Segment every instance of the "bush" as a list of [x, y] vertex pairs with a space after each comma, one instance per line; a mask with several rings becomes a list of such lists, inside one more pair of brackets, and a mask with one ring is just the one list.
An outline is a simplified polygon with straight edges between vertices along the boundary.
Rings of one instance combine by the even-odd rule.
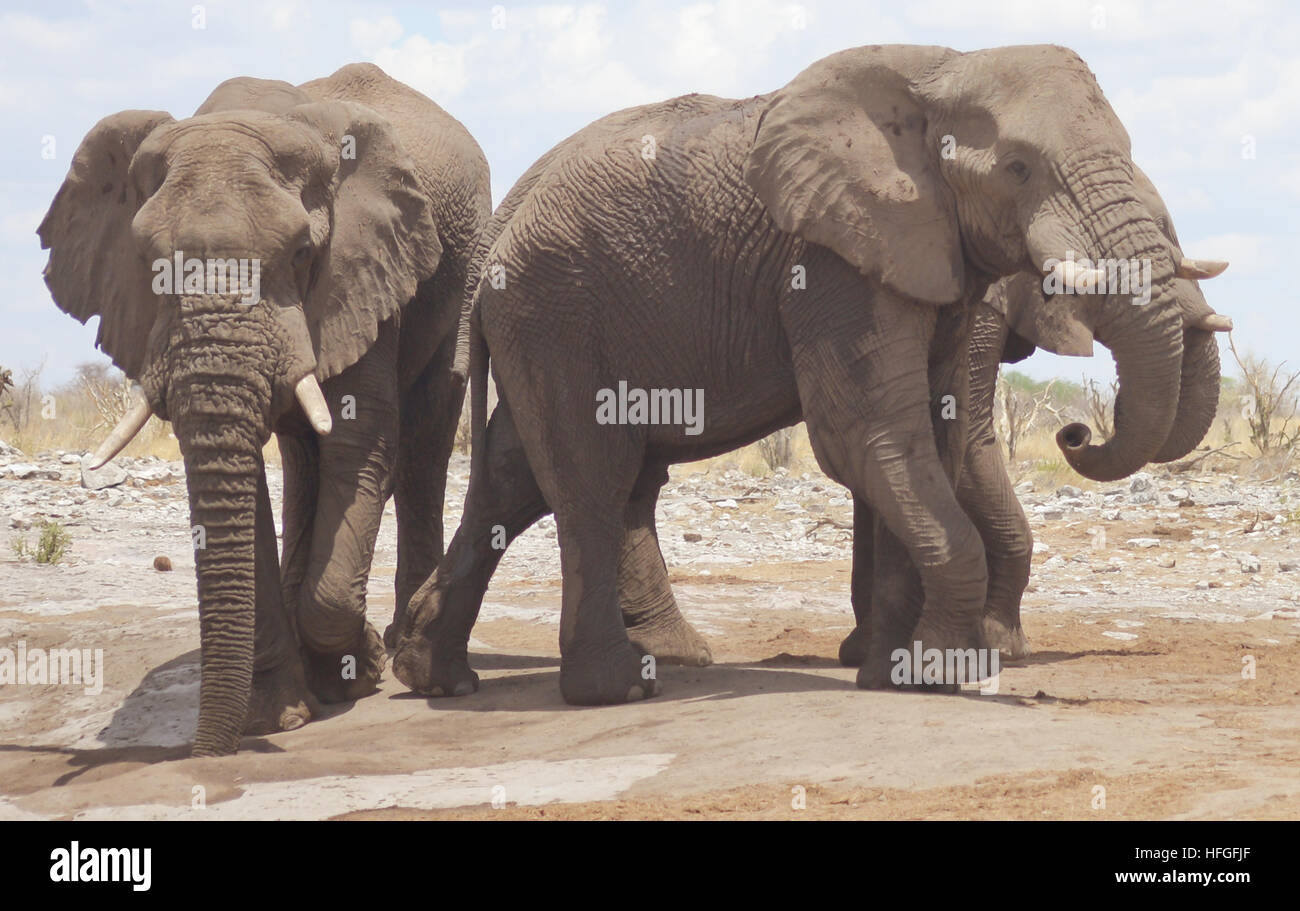
[[11, 543], [12, 550], [19, 558], [31, 556], [37, 564], [58, 564], [70, 549], [72, 542], [70, 534], [57, 522], [42, 521], [38, 541], [34, 549], [28, 543], [25, 537], [15, 538]]

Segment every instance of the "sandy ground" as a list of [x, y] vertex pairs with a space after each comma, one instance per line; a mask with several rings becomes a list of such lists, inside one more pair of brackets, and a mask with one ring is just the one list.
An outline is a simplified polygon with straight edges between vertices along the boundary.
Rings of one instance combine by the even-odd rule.
[[[596, 709], [567, 707], [558, 691], [559, 573], [553, 521], [543, 521], [510, 548], [486, 600], [472, 651], [483, 685], [469, 698], [429, 700], [413, 696], [388, 674], [380, 692], [297, 731], [247, 740], [235, 758], [189, 760], [187, 745], [197, 716], [198, 627], [183, 474], [176, 463], [125, 460], [126, 482], [101, 491], [82, 490], [76, 458], [0, 452], [0, 528], [34, 543], [41, 519], [56, 519], [73, 535], [71, 554], [58, 566], [0, 553], [0, 647], [103, 649], [105, 677], [101, 693], [74, 685], [0, 684], [0, 818], [1300, 818], [1300, 515], [1295, 474], [1263, 484], [1221, 475], [1149, 475], [1086, 490], [1018, 488], [1039, 542], [1023, 620], [1036, 654], [1002, 670], [997, 695], [937, 696], [859, 691], [833, 656], [852, 623], [848, 602], [850, 502], [816, 474], [759, 479], [733, 471], [677, 470], [660, 503], [661, 536], [682, 610], [710, 640], [717, 664], [701, 669], [658, 667], [662, 695], [640, 704]], [[377, 551], [370, 601], [371, 620], [381, 631], [391, 617], [395, 545], [391, 512]], [[455, 528], [469, 467], [457, 456], [449, 484], [448, 530]], [[152, 568], [159, 555], [171, 558], [173, 573]]]

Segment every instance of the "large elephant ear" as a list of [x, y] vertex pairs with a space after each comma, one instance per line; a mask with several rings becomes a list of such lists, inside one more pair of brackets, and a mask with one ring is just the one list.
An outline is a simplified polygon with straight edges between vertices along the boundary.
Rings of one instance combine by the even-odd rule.
[[914, 79], [955, 52], [940, 48], [866, 47], [833, 54], [805, 70], [775, 94], [762, 115], [745, 166], [745, 177], [781, 229], [832, 249], [864, 274], [877, 274], [885, 285], [909, 297], [933, 303], [953, 303], [963, 294], [964, 266], [954, 201], [938, 172], [939, 138], [927, 136], [927, 111], [914, 92]]
[[1031, 273], [1023, 272], [998, 281], [991, 285], [984, 299], [992, 308], [1003, 314], [1013, 332], [1030, 345], [1064, 356], [1091, 356], [1093, 352], [1093, 335], [1088, 317], [1088, 302], [1083, 295], [1044, 295], [1042, 278]]
[[418, 283], [434, 274], [443, 254], [428, 189], [421, 183], [412, 160], [389, 123], [369, 107], [350, 102], [328, 101], [299, 105], [286, 115], [319, 130], [337, 154], [337, 166], [323, 206], [332, 206], [328, 239], [312, 237], [324, 243], [323, 256], [314, 269], [316, 277], [304, 305], [318, 360], [317, 375], [322, 380], [337, 374], [358, 360], [374, 344], [381, 323], [396, 314], [413, 298]]
[[138, 379], [142, 371], [148, 337], [157, 315], [157, 300], [151, 290], [152, 271], [136, 249], [131, 230], [133, 218], [143, 202], [129, 180], [129, 166], [141, 142], [157, 128], [174, 120], [169, 114], [159, 111], [129, 110], [105, 117], [92, 128], [75, 152], [68, 174], [37, 231], [43, 247], [51, 251], [43, 276], [57, 306], [84, 324], [93, 316], [100, 316], [96, 344], [130, 377]]

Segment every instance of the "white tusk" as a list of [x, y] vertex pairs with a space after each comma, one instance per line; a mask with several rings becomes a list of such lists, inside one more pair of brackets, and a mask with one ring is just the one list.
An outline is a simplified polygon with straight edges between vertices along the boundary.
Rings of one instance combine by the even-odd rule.
[[1059, 277], [1064, 288], [1071, 293], [1089, 293], [1104, 283], [1106, 276], [1105, 270], [1080, 267], [1074, 260], [1061, 260], [1052, 269]]
[[318, 434], [327, 435], [332, 431], [332, 420], [328, 406], [314, 374], [309, 373], [298, 382], [295, 387], [295, 395], [308, 419]]
[[1179, 278], [1201, 280], [1216, 277], [1228, 267], [1229, 263], [1225, 261], [1199, 260], [1183, 257], [1176, 270], [1176, 274]]
[[1233, 330], [1233, 321], [1228, 317], [1214, 312], [1203, 317], [1194, 324], [1195, 328], [1217, 332], [1229, 332]]
[[139, 385], [133, 385], [131, 392], [131, 404], [124, 415], [108, 436], [89, 457], [89, 470], [93, 471], [101, 467], [113, 458], [127, 446], [147, 423], [152, 413], [143, 391]]

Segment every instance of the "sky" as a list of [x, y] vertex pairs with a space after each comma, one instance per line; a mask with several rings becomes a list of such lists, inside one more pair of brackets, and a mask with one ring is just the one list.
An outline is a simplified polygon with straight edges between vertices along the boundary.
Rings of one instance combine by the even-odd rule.
[[[931, 44], [966, 50], [1012, 44], [1053, 43], [1071, 47], [1088, 63], [1132, 139], [1134, 158], [1162, 192], [1188, 256], [1231, 261], [1228, 272], [1203, 287], [1211, 306], [1235, 320], [1237, 348], [1300, 368], [1298, 283], [1267, 281], [1267, 269], [1300, 260], [1300, 45], [1300, 12], [1289, 1], [1167, 2], [1044, 0], [922, 0], [902, 3], [754, 0], [701, 3], [646, 2], [519, 5], [508, 3], [365, 3], [324, 0], [209, 0], [205, 2], [4, 2], [0, 3], [0, 33], [6, 36], [0, 83], [0, 363], [18, 371], [43, 364], [46, 384], [65, 382], [81, 362], [107, 359], [94, 349], [95, 321], [85, 327], [56, 309], [40, 275], [47, 257], [34, 233], [85, 134], [100, 118], [123, 109], [162, 109], [179, 118], [189, 115], [219, 82], [240, 74], [304, 83], [354, 61], [372, 61], [441, 104], [473, 133], [491, 165], [494, 203], [539, 155], [593, 120], [617, 109], [694, 92], [738, 98], [775, 90], [813, 61], [848, 46], [888, 43]], [[1109, 354], [1099, 345], [1093, 359], [1064, 358], [1040, 352], [1015, 368], [1036, 377], [1112, 378]], [[1225, 374], [1236, 372], [1224, 341]]]

